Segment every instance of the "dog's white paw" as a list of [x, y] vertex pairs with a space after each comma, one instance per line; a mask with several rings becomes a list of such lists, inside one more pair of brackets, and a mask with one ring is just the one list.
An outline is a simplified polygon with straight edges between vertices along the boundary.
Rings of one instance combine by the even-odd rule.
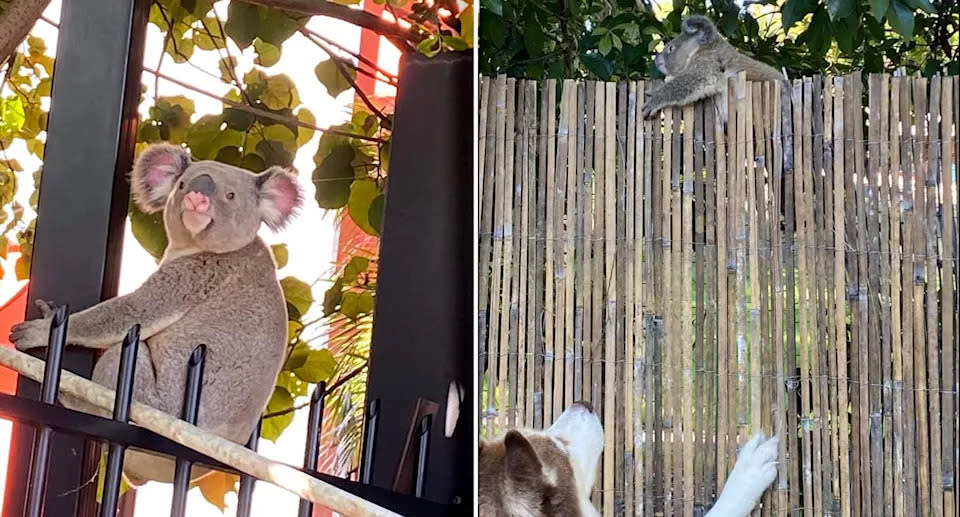
[[740, 451], [735, 465], [714, 508], [706, 515], [710, 516], [739, 517], [748, 515], [764, 492], [777, 476], [778, 437], [766, 438], [762, 433], [758, 433], [749, 440]]

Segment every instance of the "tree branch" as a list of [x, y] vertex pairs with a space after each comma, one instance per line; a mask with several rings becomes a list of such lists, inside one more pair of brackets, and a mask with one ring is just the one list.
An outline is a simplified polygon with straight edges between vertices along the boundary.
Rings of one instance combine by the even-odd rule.
[[9, 2], [6, 8], [0, 15], [0, 60], [4, 60], [13, 54], [16, 48], [27, 36], [49, 3], [49, 0], [22, 0]]
[[417, 30], [404, 28], [398, 24], [383, 19], [365, 11], [349, 7], [324, 0], [237, 0], [262, 7], [274, 8], [306, 15], [317, 16], [326, 16], [342, 20], [347, 22], [373, 31], [385, 37], [389, 40], [403, 52], [410, 50], [409, 42], [415, 44], [425, 39], [424, 35]]
[[349, 75], [347, 68], [343, 62], [343, 58], [333, 52], [331, 48], [321, 41], [313, 38], [309, 32], [301, 29], [302, 34], [328, 54], [331, 60], [333, 60], [341, 75], [350, 85], [354, 90], [356, 94], [362, 101], [381, 121], [381, 127], [388, 130], [392, 129], [392, 122], [383, 112], [372, 103], [368, 97], [357, 84], [355, 80]]
[[291, 123], [299, 126], [321, 132], [329, 133], [372, 142], [381, 143], [381, 139], [334, 129], [326, 128], [321, 128], [313, 124], [309, 124], [293, 117], [288, 117], [280, 115], [219, 96], [210, 92], [147, 67], [143, 67], [143, 71], [153, 74], [180, 86], [214, 99], [219, 100], [233, 108], [265, 118], [277, 121], [283, 123]]
[[[324, 394], [324, 397], [334, 392], [344, 384], [358, 375], [366, 368], [367, 364], [365, 361], [364, 364], [355, 369], [335, 382], [328, 388]], [[267, 419], [295, 412], [309, 406], [309, 401], [289, 408], [264, 414], [262, 418]]]

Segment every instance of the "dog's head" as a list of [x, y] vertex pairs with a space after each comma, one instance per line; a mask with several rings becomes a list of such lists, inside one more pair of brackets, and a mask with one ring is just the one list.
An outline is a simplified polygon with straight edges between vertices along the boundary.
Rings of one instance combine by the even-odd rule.
[[511, 430], [497, 440], [481, 441], [479, 453], [479, 517], [503, 517], [580, 516], [597, 515], [589, 499], [603, 446], [603, 430], [599, 419], [587, 402], [577, 402], [569, 408], [546, 431]]

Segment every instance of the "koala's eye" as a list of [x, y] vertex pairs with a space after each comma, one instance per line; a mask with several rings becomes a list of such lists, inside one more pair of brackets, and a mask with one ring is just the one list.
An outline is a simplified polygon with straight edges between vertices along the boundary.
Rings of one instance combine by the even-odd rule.
[[181, 181], [179, 184], [179, 189], [182, 190], [185, 188], [185, 183]]
[[671, 53], [673, 52], [675, 47], [672, 44], [667, 46], [666, 52]]
[[226, 198], [229, 200], [233, 200], [235, 197], [235, 193], [231, 192], [230, 192], [226, 194]]

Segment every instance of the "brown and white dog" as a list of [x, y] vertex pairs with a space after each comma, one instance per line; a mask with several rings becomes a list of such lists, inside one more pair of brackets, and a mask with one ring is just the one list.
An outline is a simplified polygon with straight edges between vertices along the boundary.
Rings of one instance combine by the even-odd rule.
[[[561, 414], [549, 429], [542, 431], [514, 428], [498, 439], [487, 441], [481, 440], [478, 465], [479, 481], [478, 508], [480, 517], [596, 517], [601, 515], [589, 501], [603, 447], [603, 429], [599, 418], [588, 403], [577, 402]], [[718, 499], [706, 517], [745, 517], [750, 513], [763, 493], [776, 477], [776, 467], [778, 438], [757, 434], [744, 445]]]

